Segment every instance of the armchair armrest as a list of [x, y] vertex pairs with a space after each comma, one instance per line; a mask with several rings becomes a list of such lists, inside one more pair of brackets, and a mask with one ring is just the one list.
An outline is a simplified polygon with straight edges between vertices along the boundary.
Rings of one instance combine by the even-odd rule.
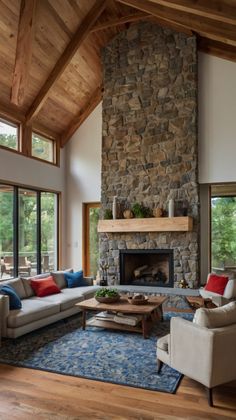
[[9, 314], [10, 311], [9, 306], [9, 297], [6, 295], [0, 295], [0, 316], [1, 330], [1, 334], [2, 336], [6, 336], [7, 322], [7, 318]]

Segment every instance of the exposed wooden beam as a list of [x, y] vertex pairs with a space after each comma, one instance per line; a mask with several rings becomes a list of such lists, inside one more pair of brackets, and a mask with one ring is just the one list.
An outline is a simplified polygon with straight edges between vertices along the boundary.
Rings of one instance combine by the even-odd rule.
[[152, 16], [145, 13], [141, 12], [139, 13], [137, 13], [129, 15], [114, 19], [110, 19], [105, 22], [101, 23], [98, 24], [93, 27], [90, 32], [95, 32], [106, 29], [116, 26], [122, 25], [126, 23], [138, 21], [149, 17]]
[[83, 20], [74, 36], [59, 59], [45, 83], [40, 90], [38, 94], [26, 115], [26, 120], [27, 122], [31, 121], [40, 110], [48, 97], [52, 88], [57, 81], [60, 77], [80, 46], [89, 33], [92, 27], [98, 18], [105, 8], [106, 4], [106, 0], [96, 0], [95, 4]]
[[216, 20], [222, 22], [231, 24], [236, 25], [236, 2], [234, 1], [229, 2], [224, 0], [210, 0], [212, 1], [201, 0], [151, 0], [151, 2], [180, 11], [189, 13], [194, 14], [200, 17], [205, 17]]
[[100, 86], [99, 89], [98, 87], [90, 98], [87, 104], [82, 108], [78, 114], [73, 120], [70, 125], [61, 136], [61, 147], [64, 147], [65, 145], [75, 132], [99, 103], [101, 101], [102, 97], [102, 90]]
[[206, 53], [211, 54], [220, 58], [236, 62], [236, 47], [231, 46], [215, 41], [200, 37], [198, 39], [198, 50]]
[[158, 17], [158, 18], [169, 19], [179, 24], [180, 24], [202, 36], [216, 41], [225, 43], [236, 47], [236, 34], [235, 25], [229, 24], [222, 22], [220, 23], [216, 20], [205, 17], [199, 18], [196, 14], [184, 12], [179, 10], [174, 10], [168, 6], [163, 6], [159, 4], [155, 3], [151, 0], [116, 0], [121, 3], [135, 8]]
[[21, 5], [17, 39], [16, 54], [11, 93], [11, 102], [17, 105], [21, 105], [23, 102], [28, 81], [30, 69], [32, 54], [32, 45], [34, 36], [35, 20], [35, 16], [36, 0], [21, 0]]

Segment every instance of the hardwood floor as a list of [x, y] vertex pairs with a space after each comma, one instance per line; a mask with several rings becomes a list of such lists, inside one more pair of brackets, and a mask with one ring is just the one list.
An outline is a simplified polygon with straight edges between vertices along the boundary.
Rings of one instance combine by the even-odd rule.
[[72, 419], [118, 419], [136, 419], [140, 420], [163, 419], [210, 419], [215, 420], [236, 419], [236, 382], [216, 388], [214, 392], [214, 408], [209, 408], [204, 387], [194, 381], [184, 377], [175, 395], [168, 394], [88, 380], [40, 371], [4, 365], [0, 365], [0, 420], [21, 419], [27, 420], [36, 419], [57, 419], [61, 420]]

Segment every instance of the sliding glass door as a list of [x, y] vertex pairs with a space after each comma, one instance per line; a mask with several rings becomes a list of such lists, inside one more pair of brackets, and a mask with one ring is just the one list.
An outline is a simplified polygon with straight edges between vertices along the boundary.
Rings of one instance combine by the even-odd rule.
[[0, 241], [1, 263], [1, 279], [19, 276], [29, 276], [57, 269], [58, 263], [58, 194], [49, 192], [37, 191], [32, 189], [20, 188], [15, 186], [0, 185]]

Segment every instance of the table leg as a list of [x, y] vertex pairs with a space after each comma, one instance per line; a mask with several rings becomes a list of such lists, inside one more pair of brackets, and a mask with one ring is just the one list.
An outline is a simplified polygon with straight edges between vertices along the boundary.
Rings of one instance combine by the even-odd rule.
[[86, 309], [83, 309], [82, 312], [82, 329], [85, 330], [86, 328]]
[[144, 339], [148, 338], [148, 325], [147, 321], [146, 316], [143, 316], [142, 319], [142, 327], [143, 337]]

